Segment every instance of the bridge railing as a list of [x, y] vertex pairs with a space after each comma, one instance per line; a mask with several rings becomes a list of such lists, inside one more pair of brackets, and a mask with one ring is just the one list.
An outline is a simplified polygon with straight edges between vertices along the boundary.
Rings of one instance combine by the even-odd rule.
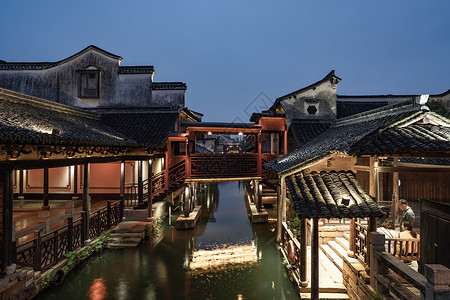
[[239, 153], [233, 154], [229, 153], [225, 154], [200, 154], [196, 153], [190, 155], [190, 178], [236, 178], [262, 176], [258, 172], [258, 153]]

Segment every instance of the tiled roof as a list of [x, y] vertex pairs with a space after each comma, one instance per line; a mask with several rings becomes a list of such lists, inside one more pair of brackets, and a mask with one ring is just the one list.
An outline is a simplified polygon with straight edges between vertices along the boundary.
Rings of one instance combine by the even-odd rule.
[[299, 218], [311, 218], [315, 217], [322, 218], [336, 218], [375, 217], [381, 217], [383, 214], [371, 197], [363, 190], [351, 172], [321, 172], [320, 174], [316, 172], [306, 175], [300, 172], [286, 178], [286, 184], [292, 198], [294, 206]]
[[152, 66], [120, 66], [118, 70], [118, 73], [121, 74], [153, 74], [154, 72], [154, 67]]
[[298, 145], [302, 145], [311, 140], [315, 138], [331, 126], [332, 120], [314, 120], [294, 119], [291, 124], [290, 129]]
[[445, 127], [433, 125], [411, 125], [404, 127], [397, 127], [389, 128], [380, 133], [374, 138], [361, 145], [357, 145], [355, 150], [360, 154], [401, 154], [405, 153], [413, 155], [440, 153], [444, 153], [447, 152], [450, 156], [450, 127]]
[[79, 109], [34, 97], [3, 89], [0, 89], [0, 143], [5, 144], [59, 145], [64, 146], [99, 146], [136, 147], [140, 146], [139, 144], [106, 125], [101, 122], [97, 115]]
[[152, 85], [152, 90], [186, 90], [187, 88], [186, 83], [180, 82], [153, 82]]
[[368, 102], [352, 101], [339, 101], [338, 99], [337, 104], [337, 118], [342, 118], [346, 117], [360, 113], [378, 108], [384, 106], [388, 105], [388, 101], [372, 101]]
[[274, 171], [280, 173], [286, 172], [290, 169], [300, 167], [336, 153], [345, 153], [352, 154], [353, 147], [364, 139], [369, 137], [373, 137], [373, 134], [396, 124], [417, 118], [423, 117], [430, 112], [421, 110], [420, 106], [414, 105], [407, 103], [401, 103], [384, 107], [350, 117], [336, 120], [329, 129], [292, 152], [268, 163], [264, 166]]
[[175, 125], [179, 115], [178, 111], [174, 110], [170, 111], [164, 110], [160, 111], [156, 110], [147, 110], [138, 109], [134, 110], [118, 110], [115, 112], [102, 113], [101, 118], [104, 123], [126, 136], [131, 138], [142, 144], [154, 149], [164, 149], [167, 138], [171, 132], [175, 131]]
[[119, 56], [115, 55], [100, 48], [94, 45], [91, 45], [73, 55], [67, 58], [60, 61], [54, 62], [10, 62], [0, 61], [0, 70], [41, 70], [46, 69], [62, 64], [75, 58], [91, 50], [94, 50], [107, 56], [120, 61], [123, 59]]

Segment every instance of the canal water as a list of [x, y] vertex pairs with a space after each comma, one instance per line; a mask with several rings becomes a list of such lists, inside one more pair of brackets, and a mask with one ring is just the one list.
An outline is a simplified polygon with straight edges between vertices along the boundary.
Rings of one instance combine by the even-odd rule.
[[201, 219], [194, 230], [176, 230], [173, 226], [178, 213], [167, 219], [161, 228], [161, 240], [155, 245], [148, 240], [137, 248], [120, 250], [107, 250], [89, 259], [69, 274], [61, 285], [41, 294], [37, 299], [93, 299], [97, 300], [104, 299], [226, 299], [299, 299], [298, 295], [288, 277], [275, 244], [275, 223], [263, 224], [250, 224], [247, 214], [242, 184], [238, 182], [204, 184], [197, 195], [204, 208]]

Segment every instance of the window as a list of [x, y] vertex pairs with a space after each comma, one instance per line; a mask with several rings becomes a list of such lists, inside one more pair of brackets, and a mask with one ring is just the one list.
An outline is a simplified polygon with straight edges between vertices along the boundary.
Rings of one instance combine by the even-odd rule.
[[96, 70], [87, 70], [85, 71], [79, 71], [79, 81], [78, 94], [79, 98], [99, 98], [99, 86], [100, 71]]
[[171, 142], [172, 156], [182, 156], [186, 155], [186, 142], [182, 141], [184, 142]]
[[279, 154], [280, 145], [279, 140], [280, 134], [278, 133], [263, 132], [261, 135], [261, 150], [262, 154]]

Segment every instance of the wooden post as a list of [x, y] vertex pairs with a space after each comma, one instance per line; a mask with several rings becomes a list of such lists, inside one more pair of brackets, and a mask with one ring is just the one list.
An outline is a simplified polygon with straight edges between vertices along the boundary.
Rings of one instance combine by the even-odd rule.
[[108, 229], [111, 228], [111, 221], [112, 217], [111, 202], [109, 201], [107, 201], [107, 227]]
[[138, 198], [138, 205], [142, 205], [143, 203], [143, 181], [142, 177], [143, 174], [142, 169], [143, 171], [142, 164], [142, 160], [138, 161]]
[[[397, 172], [393, 172], [393, 178], [392, 185], [393, 189], [392, 200], [393, 201], [391, 209], [391, 217], [394, 224], [396, 223], [398, 215], [398, 211], [399, 191], [399, 173]], [[396, 167], [398, 161], [398, 157], [394, 157], [394, 161], [393, 166]]]
[[35, 248], [35, 269], [36, 271], [40, 271], [41, 269], [41, 232], [39, 231], [35, 231], [35, 237], [36, 241]]
[[24, 173], [23, 175], [24, 170], [19, 170], [19, 195], [20, 199], [23, 199], [24, 198], [23, 194], [24, 194], [23, 186], [24, 182]]
[[351, 218], [350, 221], [349, 243], [349, 249], [347, 252], [348, 256], [354, 258], [355, 258], [356, 244], [356, 238], [355, 233], [356, 229], [355, 222], [355, 218]]
[[73, 173], [74, 181], [74, 190], [72, 199], [78, 199], [78, 165], [75, 165], [74, 168], [74, 175]]
[[87, 240], [89, 234], [88, 233], [86, 225], [85, 226], [86, 212], [82, 210], [81, 215], [82, 229], [81, 233], [82, 243]]
[[319, 300], [319, 243], [318, 222], [318, 218], [316, 217], [311, 220], [313, 220], [311, 244], [311, 300]]
[[281, 212], [282, 222], [286, 222], [286, 186], [285, 177], [282, 177], [281, 184]]
[[258, 190], [257, 207], [257, 211], [260, 212], [261, 212], [262, 208], [262, 193], [263, 187], [262, 189], [262, 184], [260, 181], [258, 184]]
[[121, 162], [120, 175], [120, 195], [123, 200], [124, 193], [125, 181], [125, 161], [123, 161]]
[[277, 192], [277, 233], [276, 238], [277, 242], [281, 242], [282, 232], [282, 214], [281, 195], [281, 189], [279, 185], [276, 186]]
[[257, 172], [258, 176], [262, 176], [262, 158], [261, 141], [261, 131], [259, 131], [256, 137], [255, 144], [257, 151], [258, 156], [257, 163]]
[[[367, 250], [370, 250], [371, 245], [372, 241], [370, 239], [371, 234], [373, 233], [377, 233], [377, 218], [375, 217], [370, 217], [368, 222], [368, 226], [366, 239], [367, 241]], [[366, 268], [365, 268], [367, 273], [372, 276], [372, 270], [371, 268], [373, 259], [372, 254], [374, 254], [370, 251], [368, 251], [367, 254], [367, 263]]]
[[370, 161], [369, 180], [369, 195], [376, 199], [377, 199], [377, 194], [378, 178], [377, 174], [378, 166], [378, 158], [376, 157], [370, 157]]
[[307, 218], [302, 218], [301, 221], [300, 245], [300, 286], [303, 287], [307, 287], [308, 283], [307, 278]]
[[49, 170], [48, 168], [44, 168], [43, 188], [43, 204], [42, 209], [45, 210], [49, 210]]
[[13, 174], [14, 170], [10, 169], [0, 175], [0, 201], [1, 207], [3, 214], [3, 221], [0, 228], [2, 231], [2, 239], [0, 239], [2, 250], [3, 257], [1, 257], [1, 268], [4, 269], [12, 264], [13, 256], [12, 240], [13, 234], [12, 235], [13, 221]]
[[84, 224], [85, 230], [87, 234], [85, 237], [86, 238], [83, 242], [87, 241], [88, 243], [89, 241], [89, 228], [90, 208], [89, 190], [90, 170], [90, 163], [85, 163], [84, 166], [84, 171], [83, 192], [83, 210], [85, 213]]
[[152, 177], [153, 171], [152, 173], [153, 162], [152, 164], [153, 160], [151, 159], [149, 160], [148, 161], [148, 176], [147, 174], [148, 182], [148, 187], [147, 191], [148, 197], [148, 217], [151, 218], [152, 218], [152, 209], [153, 201], [152, 196], [153, 198], [152, 191], [152, 184], [153, 182]]
[[68, 247], [67, 251], [69, 251], [69, 252], [73, 250], [73, 217], [69, 217], [68, 220]]

